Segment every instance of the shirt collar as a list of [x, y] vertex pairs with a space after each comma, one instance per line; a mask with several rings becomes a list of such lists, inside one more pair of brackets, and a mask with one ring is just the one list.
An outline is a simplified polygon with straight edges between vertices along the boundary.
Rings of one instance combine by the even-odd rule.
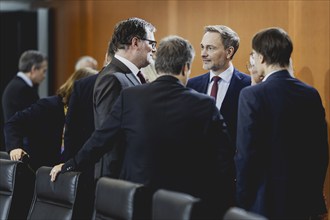
[[127, 66], [136, 77], [139, 71], [139, 69], [131, 62], [125, 58], [120, 56], [116, 54], [115, 55], [114, 57], [116, 58]]
[[233, 74], [234, 68], [232, 64], [230, 64], [230, 66], [223, 72], [218, 75], [214, 74], [214, 73], [211, 69], [210, 74], [210, 83], [211, 81], [214, 76], [218, 76], [221, 77], [221, 80], [226, 82], [229, 83], [231, 79]]
[[21, 78], [21, 80], [22, 78], [24, 82], [25, 80], [25, 82], [28, 86], [33, 87], [33, 84], [31, 80], [27, 75], [22, 72], [18, 72], [17, 75], [17, 77]]

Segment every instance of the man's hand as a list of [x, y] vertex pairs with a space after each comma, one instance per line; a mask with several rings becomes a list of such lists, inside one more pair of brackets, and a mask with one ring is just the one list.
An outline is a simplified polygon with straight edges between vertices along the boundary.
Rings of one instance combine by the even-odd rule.
[[59, 164], [55, 166], [54, 166], [49, 175], [51, 176], [51, 181], [54, 182], [55, 182], [57, 176], [60, 171], [61, 173], [62, 168], [64, 164], [65, 163], [60, 163], [62, 164]]
[[21, 159], [23, 156], [27, 154], [23, 149], [19, 148], [15, 149], [10, 151], [10, 159], [13, 160], [17, 161]]

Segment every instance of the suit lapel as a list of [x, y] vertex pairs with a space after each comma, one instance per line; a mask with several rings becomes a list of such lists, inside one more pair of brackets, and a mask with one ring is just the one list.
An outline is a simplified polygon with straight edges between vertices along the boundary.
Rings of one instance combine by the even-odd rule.
[[240, 90], [241, 89], [238, 89], [240, 83], [240, 79], [239, 78], [235, 72], [236, 70], [234, 69], [233, 75], [232, 77], [227, 91], [223, 102], [220, 110], [222, 113], [231, 110], [235, 104], [236, 97], [238, 97]]
[[115, 67], [114, 70], [118, 72], [127, 73], [131, 73], [131, 70], [123, 63], [116, 58], [114, 57], [111, 62], [111, 64]]
[[125, 75], [130, 82], [134, 85], [140, 85], [140, 83], [136, 78], [133, 73], [129, 73], [125, 74]]
[[209, 72], [206, 74], [202, 75], [201, 82], [199, 83], [200, 87], [200, 90], [199, 91], [205, 94], [207, 94], [207, 91], [209, 83], [210, 74]]
[[129, 81], [134, 85], [140, 85], [139, 81], [136, 78], [129, 68], [123, 63], [119, 60], [114, 57], [111, 62], [116, 68], [115, 69], [116, 72], [120, 72], [124, 74], [128, 81]]

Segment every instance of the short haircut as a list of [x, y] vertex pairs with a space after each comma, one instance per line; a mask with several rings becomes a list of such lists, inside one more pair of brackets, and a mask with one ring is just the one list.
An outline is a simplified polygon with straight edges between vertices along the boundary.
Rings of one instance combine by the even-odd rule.
[[278, 65], [282, 67], [289, 67], [291, 54], [293, 50], [293, 45], [291, 40], [289, 36], [283, 29], [275, 27], [276, 28], [270, 28], [264, 29], [257, 33], [253, 38], [252, 43], [252, 47], [255, 51], [263, 56], [266, 64], [271, 65]]
[[145, 39], [147, 34], [147, 29], [151, 32], [155, 32], [156, 30], [154, 26], [150, 23], [142, 19], [138, 18], [129, 18], [129, 19], [121, 21], [117, 23], [114, 29], [110, 45], [113, 47], [111, 51], [116, 51], [119, 49], [125, 49], [127, 45], [131, 44], [132, 40], [134, 37], [138, 37], [140, 39]]
[[231, 57], [232, 60], [239, 47], [240, 41], [240, 39], [237, 33], [230, 28], [226, 26], [222, 25], [209, 25], [211, 26], [206, 26], [204, 29], [204, 33], [210, 32], [219, 33], [223, 44], [225, 49], [229, 49], [227, 48], [232, 47], [234, 48], [234, 52], [232, 56]]
[[23, 52], [21, 56], [20, 56], [18, 68], [20, 72], [26, 73], [31, 71], [33, 66], [35, 66], [38, 70], [41, 66], [41, 63], [45, 61], [47, 61], [47, 56], [42, 53], [38, 51], [34, 50], [28, 50], [24, 52]]
[[158, 48], [156, 53], [155, 68], [158, 73], [164, 73], [168, 74], [179, 75], [183, 68], [185, 64], [188, 64], [190, 69], [190, 66], [195, 54], [193, 46], [186, 40], [178, 36], [169, 36], [161, 40]]

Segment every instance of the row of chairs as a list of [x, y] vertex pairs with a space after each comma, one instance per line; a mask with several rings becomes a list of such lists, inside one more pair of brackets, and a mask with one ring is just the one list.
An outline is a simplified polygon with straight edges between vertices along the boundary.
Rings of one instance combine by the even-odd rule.
[[[50, 167], [40, 167], [35, 175], [24, 162], [6, 160], [2, 154], [0, 161], [0, 219], [65, 219], [124, 220], [143, 219], [166, 220], [176, 219], [179, 220], [188, 220], [193, 218], [192, 213], [194, 206], [201, 202], [199, 199], [187, 194], [165, 190], [157, 190], [154, 194], [145, 186], [131, 182], [103, 177], [98, 180], [94, 193], [94, 187], [84, 179], [83, 173], [77, 172], [70, 172], [59, 175], [55, 182], [51, 182], [49, 174], [51, 169]], [[261, 220], [265, 218], [245, 211], [237, 208], [231, 208], [223, 218], [229, 220], [242, 219]]]

